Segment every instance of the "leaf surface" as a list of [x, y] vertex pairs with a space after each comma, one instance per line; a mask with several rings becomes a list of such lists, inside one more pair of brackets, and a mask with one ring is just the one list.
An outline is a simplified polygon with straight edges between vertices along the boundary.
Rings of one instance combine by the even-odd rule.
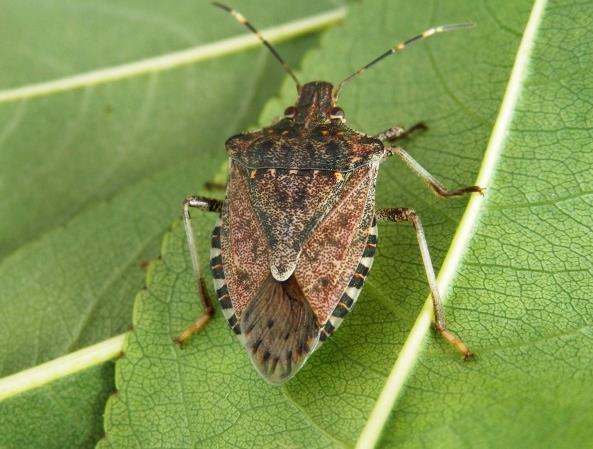
[[[130, 327], [133, 297], [144, 284], [145, 272], [141, 267], [157, 256], [163, 233], [178, 216], [180, 203], [187, 194], [197, 192], [226, 158], [220, 136], [254, 124], [264, 101], [276, 93], [283, 75], [268, 53], [260, 49], [171, 68], [154, 67], [150, 74], [138, 72], [126, 78], [57, 90], [48, 89], [32, 99], [17, 88], [30, 89], [56, 79], [70, 82], [70, 77], [124, 65], [140, 59], [159, 57], [193, 46], [212, 44], [243, 33], [240, 26], [220, 11], [199, 2], [179, 1], [174, 9], [157, 2], [73, 2], [62, 0], [41, 5], [34, 2], [7, 2], [3, 9], [7, 27], [0, 29], [3, 66], [0, 81], [0, 121], [4, 124], [0, 136], [0, 255], [0, 375], [8, 375], [120, 333]], [[99, 433], [105, 393], [114, 390], [110, 365], [95, 368], [92, 383], [81, 373], [68, 377], [66, 390], [52, 384], [0, 403], [0, 421], [7, 422], [6, 445], [17, 447], [29, 436], [29, 447], [93, 447]], [[335, 6], [331, 1], [283, 6], [273, 2], [260, 2], [264, 11], [257, 25], [266, 28], [278, 24], [277, 13], [281, 9], [287, 22], [313, 17]], [[295, 63], [318, 39], [313, 35], [278, 46]], [[83, 416], [75, 437], [66, 417]], [[85, 401], [59, 400], [77, 389]], [[215, 17], [220, 26], [202, 26]], [[40, 425], [40, 414], [46, 414], [46, 422]]]
[[[591, 291], [590, 189], [591, 120], [588, 99], [592, 50], [585, 37], [590, 19], [586, 5], [548, 4], [536, 31], [526, 77], [521, 80], [519, 100], [494, 167], [495, 175], [478, 215], [479, 224], [452, 285], [447, 310], [450, 324], [478, 354], [476, 362], [464, 363], [443, 341], [431, 334], [426, 347], [404, 373], [405, 382], [380, 447], [581, 447], [591, 440], [588, 389], [590, 374], [591, 307], [587, 292]], [[354, 447], [426, 298], [427, 288], [414, 235], [408, 226], [381, 225], [380, 252], [356, 309], [327, 344], [314, 354], [296, 378], [282, 388], [268, 386], [251, 367], [246, 354], [219, 316], [182, 351], [169, 342], [199, 311], [180, 225], [163, 242], [163, 259], [150, 273], [148, 289], [136, 301], [135, 328], [124, 358], [118, 365], [116, 381], [121, 395], [108, 404], [106, 419], [107, 439], [98, 447]], [[308, 79], [340, 80], [394, 43], [385, 37], [407, 37], [434, 24], [473, 20], [478, 28], [436, 38], [374, 68], [345, 88], [341, 101], [351, 124], [372, 134], [394, 125], [426, 120], [431, 129], [404, 144], [423, 165], [450, 186], [470, 185], [478, 172], [517, 61], [517, 51], [533, 7], [533, 2], [458, 2], [413, 4], [375, 1], [353, 6], [347, 25], [324, 36], [321, 49], [308, 55], [302, 68]], [[435, 265], [439, 268], [464, 210], [465, 200], [437, 200], [396, 161], [387, 161], [382, 168], [377, 194], [379, 206], [412, 206], [422, 216]], [[206, 261], [213, 218], [199, 218], [198, 245]], [[293, 101], [288, 85], [282, 102], [272, 101], [263, 113], [263, 123]]]
[[0, 446], [4, 449], [39, 448], [48, 449], [79, 448], [92, 448], [103, 435], [103, 430], [100, 411], [113, 391], [113, 362], [107, 362], [76, 374], [56, 381], [43, 387], [0, 402]]
[[[224, 153], [219, 136], [254, 123], [263, 101], [275, 93], [283, 71], [269, 70], [271, 58], [263, 49], [168, 69], [157, 65], [126, 79], [101, 85], [102, 69], [165, 54], [192, 46], [202, 46], [241, 34], [241, 26], [207, 3], [184, 0], [175, 4], [180, 8], [166, 8], [159, 2], [73, 2], [63, 0], [37, 7], [35, 2], [9, 2], [10, 27], [20, 27], [17, 36], [26, 35], [16, 47], [5, 48], [14, 38], [1, 39], [4, 50], [2, 76], [8, 78], [0, 87], [0, 121], [4, 124], [0, 139], [0, 214], [3, 218], [0, 230], [0, 257], [5, 257], [26, 243], [67, 222], [94, 203], [112, 198], [119, 191], [162, 169], [171, 168], [181, 161], [192, 163], [218, 155], [222, 161]], [[286, 7], [262, 1], [261, 26], [277, 25], [276, 12], [287, 9], [286, 22], [328, 10], [328, 1]], [[66, 90], [51, 86], [37, 98], [28, 98], [25, 92], [6, 97], [13, 87], [35, 87], [40, 81], [66, 79]], [[81, 73], [97, 73], [98, 78], [79, 86], [68, 77]], [[65, 30], [62, 15], [76, 28]], [[199, 26], [215, 19], [220, 26]], [[34, 28], [47, 29], [47, 35], [33, 32]], [[21, 68], [25, 63], [31, 66], [29, 71]], [[113, 17], [108, 26], [105, 17]], [[50, 60], [52, 71], [46, 70]]]
[[518, 101], [508, 127], [475, 231], [449, 295], [456, 326], [479, 355], [475, 363], [460, 366], [431, 346], [421, 356], [417, 369], [411, 376], [386, 428], [380, 447], [416, 448], [433, 447], [469, 448], [484, 447], [563, 448], [588, 447], [593, 439], [593, 418], [589, 383], [593, 375], [593, 307], [591, 302], [592, 280], [593, 179], [590, 168], [593, 162], [593, 115], [591, 108], [593, 45], [586, 38], [593, 16], [588, 5], [568, 1], [556, 2], [537, 1], [531, 14], [536, 24], [531, 51], [524, 77], [520, 80]]
[[[0, 103], [0, 114], [6, 117], [0, 164], [2, 222], [0, 236], [7, 241], [5, 256], [0, 263], [0, 336], [5, 343], [0, 350], [0, 373], [9, 374], [124, 331], [131, 322], [131, 301], [144, 282], [141, 264], [157, 255], [161, 235], [178, 215], [181, 202], [185, 196], [200, 189], [224, 161], [225, 153], [218, 135], [254, 122], [254, 109], [275, 91], [283, 72], [268, 70], [269, 54], [245, 52], [239, 55], [123, 80], [29, 99]], [[301, 44], [294, 44], [285, 49], [296, 58], [302, 53]], [[304, 13], [306, 6], [292, 10], [291, 14]], [[242, 74], [240, 69], [248, 64], [252, 69]], [[230, 118], [226, 112], [232, 108], [236, 111]], [[191, 94], [198, 100], [186, 101]], [[221, 11], [219, 18], [229, 20]], [[220, 34], [214, 29], [212, 39]]]

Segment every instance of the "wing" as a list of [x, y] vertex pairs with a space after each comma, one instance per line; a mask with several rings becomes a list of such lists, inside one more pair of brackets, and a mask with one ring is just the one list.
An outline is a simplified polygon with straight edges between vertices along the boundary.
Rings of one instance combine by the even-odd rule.
[[211, 260], [216, 291], [224, 314], [234, 332], [239, 335], [257, 370], [269, 383], [282, 383], [294, 375], [301, 367], [319, 339], [320, 326], [300, 287], [292, 275], [285, 281], [277, 281], [271, 274], [268, 241], [252, 203], [249, 185], [249, 172], [239, 165], [232, 165], [228, 198], [224, 205], [220, 220], [215, 228], [212, 241]]
[[254, 365], [259, 372], [268, 382], [276, 384], [284, 382], [294, 375], [300, 369], [315, 346], [319, 337], [320, 328], [315, 316], [294, 276], [283, 282], [277, 281], [270, 275], [264, 282], [245, 310], [240, 321], [240, 327], [243, 337], [243, 343], [250, 355]]

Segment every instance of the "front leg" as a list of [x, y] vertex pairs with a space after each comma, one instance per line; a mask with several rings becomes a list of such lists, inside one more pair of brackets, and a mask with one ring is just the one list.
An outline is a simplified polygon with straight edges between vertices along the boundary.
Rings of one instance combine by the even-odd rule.
[[425, 271], [430, 288], [434, 311], [434, 324], [437, 331], [447, 342], [463, 354], [465, 359], [471, 358], [473, 354], [460, 338], [447, 329], [442, 300], [439, 294], [435, 275], [428, 247], [422, 225], [420, 219], [413, 209], [405, 208], [390, 208], [386, 209], [376, 209], [376, 217], [378, 220], [394, 222], [408, 221], [413, 225], [415, 230]]
[[[425, 169], [408, 153], [402, 147], [387, 147], [388, 155], [397, 155], [411, 170], [428, 184], [436, 194], [442, 197], [446, 197], [459, 196], [468, 193], [476, 192], [483, 194], [484, 189], [478, 186], [470, 186], [458, 189], [449, 190], [436, 178]], [[408, 128], [397, 126], [392, 127], [374, 136], [384, 143], [388, 142], [393, 143], [407, 137], [412, 133], [418, 131], [425, 131], [429, 127], [423, 122], [419, 122]]]
[[428, 130], [428, 126], [423, 122], [419, 122], [406, 129], [406, 128], [399, 126], [394, 126], [374, 136], [380, 140], [384, 143], [389, 142], [393, 143], [399, 140], [401, 140], [407, 137], [411, 134], [417, 131], [424, 131]]
[[200, 196], [190, 196], [185, 199], [183, 203], [182, 213], [187, 242], [191, 258], [192, 266], [195, 276], [198, 291], [203, 308], [203, 313], [195, 322], [174, 339], [175, 341], [182, 345], [195, 333], [199, 332], [211, 318], [214, 312], [211, 300], [206, 287], [196, 247], [189, 209], [190, 207], [198, 209], [204, 212], [221, 212], [223, 202], [219, 200]]
[[460, 196], [467, 193], [477, 192], [483, 195], [484, 188], [477, 186], [471, 186], [449, 190], [435, 177], [431, 174], [423, 167], [408, 153], [402, 147], [388, 147], [386, 149], [390, 155], [396, 155], [417, 175], [428, 184], [437, 196], [446, 197]]

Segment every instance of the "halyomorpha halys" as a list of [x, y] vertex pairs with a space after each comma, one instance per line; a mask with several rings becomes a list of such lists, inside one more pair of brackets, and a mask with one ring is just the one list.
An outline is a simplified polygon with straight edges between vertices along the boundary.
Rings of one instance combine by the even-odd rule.
[[384, 58], [404, 49], [407, 45], [437, 33], [465, 28], [472, 24], [446, 25], [432, 28], [396, 45], [342, 81], [335, 90], [329, 82], [315, 81], [301, 85], [293, 72], [276, 51], [241, 14], [220, 3], [212, 3], [227, 12], [257, 35], [296, 83], [298, 96], [295, 104], [286, 109], [284, 117], [269, 127], [236, 135], [227, 140], [226, 147], [231, 162], [225, 201], [199, 196], [189, 196], [183, 203], [183, 216], [190, 254], [204, 311], [202, 316], [176, 339], [181, 344], [206, 324], [214, 312], [201, 271], [188, 208], [219, 213], [219, 219], [214, 229], [211, 248], [211, 265], [216, 292], [225, 318], [248, 352], [255, 367], [268, 382], [276, 384], [286, 381], [300, 369], [310, 354], [336, 330], [355, 303], [373, 262], [377, 243], [377, 221], [409, 222], [414, 226], [434, 306], [435, 329], [444, 339], [467, 358], [472, 355], [466, 345], [447, 328], [433, 268], [421, 222], [414, 210], [407, 208], [375, 209], [375, 185], [380, 162], [395, 154], [441, 197], [457, 196], [469, 192], [482, 192], [477, 185], [449, 191], [399, 146], [387, 146], [424, 125], [418, 124], [408, 130], [396, 126], [371, 137], [346, 126], [344, 111], [336, 104], [344, 84]]

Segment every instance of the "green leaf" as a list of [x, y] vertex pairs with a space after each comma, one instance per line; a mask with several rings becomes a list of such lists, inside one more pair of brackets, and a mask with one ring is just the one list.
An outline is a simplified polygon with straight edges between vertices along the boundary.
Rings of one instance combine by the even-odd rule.
[[[162, 234], [179, 214], [181, 201], [188, 194], [201, 188], [224, 161], [225, 155], [219, 135], [254, 122], [254, 115], [265, 99], [274, 93], [283, 74], [267, 52], [244, 52], [239, 55], [171, 68], [156, 65], [150, 75], [136, 71], [125, 79], [82, 88], [75, 83], [65, 91], [48, 90], [31, 98], [13, 98], [8, 91], [3, 93], [0, 111], [8, 124], [3, 135], [0, 169], [2, 222], [0, 235], [7, 243], [0, 267], [0, 337], [5, 343], [0, 350], [0, 373], [9, 374], [125, 331], [131, 320], [131, 300], [143, 284], [144, 274], [140, 267], [143, 262], [157, 255]], [[288, 46], [288, 53], [296, 58], [313, 42], [307, 41]], [[291, 14], [305, 13], [307, 6], [292, 9]], [[235, 112], [230, 118], [226, 112], [232, 108]], [[219, 19], [229, 19], [219, 11]], [[317, 12], [318, 5], [308, 9]], [[271, 62], [276, 70], [268, 70]], [[242, 29], [236, 24], [236, 34]]]
[[[6, 124], [1, 135], [0, 173], [1, 189], [0, 214], [3, 218], [0, 236], [0, 258], [5, 256], [41, 234], [64, 224], [94, 202], [109, 199], [119, 191], [162, 169], [172, 167], [183, 159], [189, 163], [223, 154], [218, 135], [253, 123], [262, 101], [259, 91], [267, 98], [275, 92], [282, 72], [270, 69], [271, 56], [260, 50], [257, 55], [247, 52], [233, 57], [192, 64], [195, 54], [181, 54], [173, 66], [164, 57], [174, 55], [173, 51], [192, 46], [200, 48], [241, 33], [239, 26], [207, 3], [183, 0], [163, 13], [163, 4], [155, 1], [127, 2], [125, 7], [116, 2], [71, 2], [64, 0], [40, 7], [32, 2], [12, 2], [6, 10], [13, 19], [1, 32], [9, 34], [2, 41], [4, 46], [14, 41], [10, 26], [19, 27], [17, 36], [28, 35], [19, 46], [4, 49], [3, 62], [4, 91], [0, 93], [0, 120]], [[285, 20], [301, 18], [327, 8], [327, 3], [282, 7], [268, 1], [261, 19], [262, 27], [277, 24], [276, 11], [288, 9]], [[36, 55], [24, 42], [31, 40], [43, 42]], [[60, 82], [41, 84], [37, 74], [58, 78]], [[198, 25], [215, 21], [225, 22], [215, 28]], [[64, 29], [64, 15], [77, 27]], [[74, 76], [79, 70], [87, 72], [82, 81]], [[115, 75], [108, 70], [112, 64], [121, 69]], [[45, 26], [45, 21], [57, 15], [61, 18]], [[143, 66], [121, 64], [143, 60]], [[16, 82], [23, 87], [9, 90]], [[43, 37], [37, 29], [45, 30]], [[106, 16], [112, 19], [105, 25]], [[230, 108], [236, 113], [227, 115]]]
[[79, 448], [92, 447], [103, 435], [102, 423], [97, 414], [113, 391], [113, 363], [109, 362], [83, 371], [76, 375], [57, 380], [43, 388], [27, 392], [23, 394], [0, 402], [0, 446], [4, 449], [39, 448], [48, 449]]
[[[157, 255], [162, 235], [179, 214], [181, 199], [200, 189], [224, 161], [223, 143], [218, 136], [253, 125], [265, 100], [276, 93], [284, 74], [265, 50], [244, 51], [258, 42], [220, 11], [196, 1], [178, 1], [174, 9], [157, 2], [73, 2], [62, 0], [42, 5], [32, 2], [9, 2], [2, 8], [7, 26], [0, 29], [3, 69], [0, 78], [0, 120], [5, 124], [0, 134], [0, 327], [0, 375], [12, 374], [126, 330], [131, 322], [132, 299], [145, 282], [141, 266]], [[100, 375], [87, 385], [84, 372], [68, 377], [69, 386], [80, 383], [80, 394], [87, 396], [86, 387], [96, 390], [86, 401], [44, 401], [43, 396], [60, 396], [62, 390], [53, 384], [0, 403], [0, 420], [18, 410], [11, 418], [5, 441], [18, 445], [28, 434], [38, 447], [93, 447], [102, 415], [101, 391], [113, 391], [112, 377], [107, 368], [95, 368]], [[324, 17], [332, 2], [285, 6], [267, 1], [259, 24], [264, 28], [280, 24], [276, 18], [281, 8], [287, 26], [271, 32], [280, 40], [318, 29], [338, 20], [342, 12], [334, 8]], [[318, 40], [315, 35], [278, 46], [294, 62]], [[66, 404], [69, 416], [82, 416], [77, 439], [70, 439], [61, 407]], [[11, 397], [17, 392], [6, 379], [0, 379], [0, 398]], [[46, 424], [36, 427], [39, 412], [47, 416]], [[215, 19], [221, 26], [200, 26]], [[31, 381], [24, 391], [38, 385]]]
[[[415, 373], [411, 376], [387, 426], [380, 446], [387, 448], [453, 447], [458, 448], [490, 447], [561, 448], [587, 447], [593, 439], [593, 416], [589, 392], [593, 369], [593, 308], [590, 297], [593, 290], [591, 251], [593, 180], [590, 168], [593, 160], [591, 96], [593, 81], [589, 75], [593, 62], [593, 46], [587, 38], [592, 17], [589, 6], [568, 1], [556, 2], [536, 1], [513, 69], [522, 74], [508, 85], [518, 89], [518, 103], [508, 112], [503, 105], [496, 124], [506, 121], [505, 112], [512, 113], [506, 127], [494, 131], [482, 171], [496, 170], [476, 220], [475, 234], [457, 269], [458, 273], [449, 296], [453, 309], [452, 320], [479, 355], [475, 363], [460, 366], [430, 347], [421, 357]], [[505, 100], [514, 94], [508, 89]]]
[[[164, 241], [163, 258], [150, 273], [148, 287], [135, 304], [135, 331], [130, 337], [125, 358], [118, 362], [116, 380], [120, 395], [107, 405], [106, 438], [98, 447], [355, 447], [371, 447], [384, 429], [380, 447], [583, 447], [592, 439], [589, 388], [591, 373], [591, 308], [587, 292], [591, 292], [591, 116], [588, 104], [593, 48], [586, 36], [591, 17], [585, 4], [506, 1], [495, 5], [460, 2], [409, 4], [402, 2], [366, 2], [352, 7], [346, 26], [325, 35], [320, 49], [306, 57], [302, 72], [310, 78], [340, 80], [392, 44], [392, 35], [404, 38], [433, 24], [473, 20], [479, 25], [474, 30], [439, 36], [373, 68], [345, 88], [342, 99], [350, 124], [373, 134], [395, 124], [426, 120], [431, 128], [405, 145], [420, 162], [449, 186], [470, 185], [478, 172], [492, 172], [485, 197], [471, 200], [480, 207], [466, 214], [453, 245], [452, 238], [464, 212], [465, 200], [437, 200], [397, 161], [386, 161], [378, 182], [379, 206], [412, 206], [422, 215], [436, 268], [443, 264], [442, 287], [450, 287], [448, 321], [478, 355], [476, 361], [465, 364], [451, 348], [428, 330], [427, 288], [413, 231], [407, 226], [380, 226], [380, 251], [360, 301], [338, 332], [319, 350], [295, 378], [283, 387], [268, 386], [251, 367], [246, 354], [219, 315], [182, 351], [169, 341], [200, 313], [180, 225]], [[394, 367], [403, 386], [387, 404], [388, 422], [370, 417]], [[208, 255], [208, 237], [214, 217], [199, 220], [198, 245], [203, 256]], [[264, 114], [265, 121], [294, 100], [287, 84], [282, 101], [271, 102]], [[408, 359], [400, 358], [402, 347], [414, 350]], [[373, 423], [378, 425], [360, 439], [361, 431]], [[488, 146], [500, 157], [484, 156]], [[442, 262], [450, 249], [459, 252]]]
[[[225, 14], [208, 3], [191, 0], [177, 0], [174, 7], [166, 3], [152, 0], [129, 0], [124, 3], [113, 0], [88, 0], [81, 2], [66, 0], [40, 3], [33, 0], [3, 0], [3, 26], [0, 30], [0, 52], [3, 56], [3, 69], [0, 75], [1, 88], [19, 88], [32, 83], [40, 83], [55, 79], [128, 64], [132, 62], [172, 53], [194, 47], [217, 42], [239, 35], [241, 30], [232, 19], [221, 20]], [[257, 10], [245, 0], [235, 0], [236, 7], [251, 15], [257, 13], [257, 26], [263, 29], [279, 25], [276, 15], [282, 11], [283, 22], [306, 17], [325, 12], [333, 2], [288, 3], [282, 6], [268, 0], [259, 0]], [[249, 76], [244, 72], [237, 75]]]

